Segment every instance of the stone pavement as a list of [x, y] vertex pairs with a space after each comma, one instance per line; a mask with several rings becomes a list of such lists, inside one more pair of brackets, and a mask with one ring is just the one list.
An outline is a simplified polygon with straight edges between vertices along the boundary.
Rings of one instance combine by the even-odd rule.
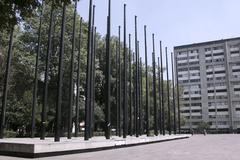
[[[179, 140], [139, 146], [102, 151], [96, 152], [85, 153], [70, 155], [61, 156], [44, 158], [39, 158], [39, 160], [73, 160], [77, 159], [81, 160], [98, 160], [96, 159], [105, 160], [240, 160], [240, 135], [235, 135], [209, 135], [205, 136], [201, 135], [195, 135], [188, 139]], [[16, 158], [12, 157], [0, 156], [0, 160], [20, 160], [24, 158]]]

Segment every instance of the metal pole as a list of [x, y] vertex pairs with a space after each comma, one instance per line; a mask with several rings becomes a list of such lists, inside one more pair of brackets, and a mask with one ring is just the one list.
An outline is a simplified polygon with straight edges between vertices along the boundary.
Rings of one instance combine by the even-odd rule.
[[8, 52], [8, 54], [6, 68], [4, 82], [3, 98], [2, 101], [1, 115], [0, 130], [0, 138], [1, 140], [4, 136], [5, 123], [6, 111], [7, 102], [8, 88], [9, 77], [11, 68], [12, 53], [13, 43], [14, 26], [13, 24], [11, 27], [10, 35], [9, 39], [10, 37]]
[[158, 136], [158, 122], [157, 113], [157, 109], [156, 94], [156, 71], [155, 56], [155, 45], [154, 34], [152, 34], [153, 50], [152, 55], [153, 71], [153, 95], [154, 103], [153, 101], [154, 105], [154, 132], [155, 136]]
[[90, 73], [91, 73], [90, 78], [90, 106], [88, 107], [90, 107], [89, 111], [90, 110], [89, 115], [90, 125], [88, 133], [89, 131], [89, 137], [90, 139], [93, 135], [93, 109], [94, 101], [93, 96], [94, 88], [93, 79], [94, 65], [93, 67], [94, 59], [94, 31], [95, 15], [95, 5], [93, 5], [92, 23], [91, 30], [91, 56]]
[[121, 61], [121, 28], [119, 25], [119, 34], [118, 49], [118, 62], [119, 66], [118, 71], [119, 78], [118, 76], [119, 80], [119, 97], [118, 101], [119, 99], [118, 114], [118, 121], [119, 119], [118, 123], [119, 133], [119, 137], [121, 137], [121, 115], [122, 99], [122, 76]]
[[161, 64], [160, 62], [161, 72], [161, 88], [162, 100], [161, 98], [162, 102], [162, 130], [164, 136], [165, 134], [165, 114], [164, 99], [164, 87], [163, 72], [163, 58], [162, 47], [162, 43], [160, 40], [160, 58]]
[[77, 90], [76, 105], [76, 116], [75, 131], [75, 137], [78, 137], [79, 125], [79, 106], [80, 90], [80, 74], [81, 60], [81, 56], [82, 40], [82, 18], [81, 16], [80, 22], [80, 26], [79, 41], [78, 57], [78, 63], [77, 78]]
[[62, 95], [62, 90], [63, 72], [63, 65], [64, 47], [64, 35], [65, 31], [66, 13], [66, 5], [64, 2], [62, 17], [61, 35], [60, 46], [59, 61], [58, 72], [58, 88], [57, 103], [56, 108], [55, 125], [55, 142], [56, 142], [60, 141], [60, 137], [61, 119], [61, 113]]
[[133, 134], [132, 127], [132, 66], [131, 62], [132, 64], [131, 53], [131, 34], [129, 34], [129, 119], [130, 122], [129, 125], [130, 123], [129, 128], [130, 133], [129, 131], [130, 136], [134, 135]]
[[134, 88], [132, 93], [133, 101], [133, 117], [134, 115], [133, 124], [133, 134], [136, 134], [136, 119], [137, 121], [136, 116], [136, 88], [135, 90], [136, 86], [136, 82], [135, 84], [136, 80], [135, 82], [136, 76], [135, 72], [136, 68], [135, 53], [133, 52], [132, 56], [134, 69], [133, 72], [134, 73], [132, 79], [133, 77], [133, 88]]
[[173, 58], [173, 53], [171, 53], [171, 57], [172, 69], [172, 86], [173, 92], [172, 90], [173, 94], [173, 106], [174, 118], [174, 122], [173, 120], [174, 124], [173, 126], [174, 128], [174, 134], [176, 134], [176, 113], [175, 98], [175, 85], [174, 81], [175, 83], [174, 76], [174, 63], [173, 65], [174, 58], [173, 60], [174, 56]]
[[106, 62], [105, 79], [106, 79], [105, 86], [105, 135], [106, 139], [110, 139], [110, 129], [111, 125], [110, 118], [110, 109], [111, 101], [110, 103], [111, 95], [111, 90], [110, 92], [111, 86], [110, 82], [111, 80], [111, 74], [110, 72], [111, 68], [111, 64], [110, 59], [111, 61], [110, 45], [111, 27], [111, 0], [109, 0], [108, 13], [107, 33], [106, 44]]
[[176, 71], [176, 78], [177, 92], [177, 101], [178, 115], [178, 134], [181, 134], [181, 124], [180, 109], [180, 98], [179, 91], [179, 87], [178, 74], [177, 76], [178, 71], [177, 56], [176, 57], [175, 62], [176, 68], [175, 73]]
[[91, 137], [95, 135], [93, 134], [94, 132], [95, 123], [95, 119], [94, 115], [95, 116], [94, 112], [95, 108], [95, 60], [96, 56], [97, 42], [97, 29], [95, 26], [94, 31], [94, 40], [93, 44], [94, 42], [93, 51], [93, 66], [92, 64], [93, 68], [92, 73], [93, 73], [92, 78], [92, 123], [91, 121], [92, 126], [91, 133]]
[[169, 83], [169, 77], [168, 64], [168, 60], [167, 47], [165, 48], [166, 54], [166, 65], [167, 79], [167, 96], [168, 110], [168, 127], [169, 135], [171, 135], [171, 113], [170, 104], [170, 100], [169, 95], [170, 97], [169, 90], [170, 90]]
[[139, 106], [140, 110], [140, 114], [139, 112], [140, 118], [140, 135], [144, 134], [143, 133], [143, 112], [142, 114], [143, 108], [142, 106], [143, 102], [143, 97], [142, 82], [143, 82], [142, 79], [143, 79], [142, 72], [142, 58], [140, 58], [140, 64], [139, 71], [140, 69], [140, 73], [139, 77], [140, 75], [139, 81], [140, 79], [140, 108]]
[[145, 24], [144, 28], [144, 32], [145, 46], [145, 68], [146, 84], [146, 119], [145, 117], [146, 121], [145, 119], [146, 123], [146, 132], [147, 136], [150, 136], [149, 127], [149, 112], [150, 114], [149, 109], [149, 90], [148, 75], [148, 64], [147, 60], [148, 62], [147, 55], [148, 57], [147, 53], [148, 55], [147, 50], [147, 30], [146, 32], [147, 27]]
[[73, 81], [74, 77], [73, 73], [74, 75], [74, 61], [75, 45], [75, 41], [76, 37], [75, 39], [76, 25], [76, 14], [77, 4], [77, 0], [75, 0], [75, 5], [74, 14], [73, 25], [72, 40], [72, 44], [71, 61], [70, 78], [70, 82], [69, 86], [70, 84], [69, 93], [69, 100], [68, 121], [68, 131], [67, 138], [70, 139], [71, 139], [72, 127], [72, 117], [73, 101], [74, 97], [73, 96], [74, 88], [73, 84], [74, 82]]
[[42, 3], [42, 6], [40, 16], [38, 32], [38, 44], [36, 57], [35, 68], [35, 76], [34, 83], [33, 98], [32, 109], [31, 130], [31, 138], [34, 138], [35, 136], [35, 118], [37, 102], [37, 98], [38, 84], [38, 69], [39, 61], [39, 57], [41, 50], [41, 35], [42, 37], [41, 33], [42, 25], [43, 11], [43, 7], [44, 7]]
[[86, 98], [85, 103], [85, 127], [84, 136], [84, 140], [89, 140], [89, 135], [90, 121], [89, 117], [91, 101], [90, 93], [90, 89], [91, 81], [90, 83], [91, 69], [91, 34], [92, 12], [92, 0], [90, 0], [89, 3], [89, 12], [88, 29], [88, 34], [87, 51], [87, 63], [86, 80], [85, 97]]
[[119, 66], [119, 60], [118, 55], [119, 57], [118, 50], [118, 41], [116, 41], [116, 46], [115, 44], [116, 48], [116, 115], [117, 113], [116, 122], [116, 136], [120, 135], [119, 134], [119, 128], [120, 130], [119, 125], [119, 69], [118, 64]]
[[48, 88], [49, 70], [50, 60], [52, 49], [52, 40], [53, 24], [54, 12], [53, 14], [54, 8], [54, 2], [52, 2], [50, 17], [50, 22], [48, 34], [48, 40], [47, 53], [46, 57], [45, 72], [44, 85], [43, 102], [41, 117], [41, 135], [40, 139], [43, 140], [45, 139], [46, 121], [46, 111], [48, 103]]
[[123, 79], [124, 81], [123, 85], [124, 83], [123, 89], [124, 87], [123, 93], [124, 91], [123, 107], [123, 111], [124, 109], [123, 114], [123, 138], [126, 138], [127, 136], [128, 129], [127, 126], [128, 122], [127, 118], [128, 110], [128, 103], [127, 86], [127, 59], [126, 42], [126, 4], [124, 4], [124, 49], [123, 53], [124, 57], [124, 75]]
[[138, 90], [137, 94], [138, 98], [138, 103], [137, 114], [138, 124], [137, 122], [138, 128], [138, 133], [141, 137], [141, 115], [140, 117], [141, 112], [140, 114], [141, 108], [141, 100], [140, 91], [141, 93], [140, 86], [141, 88], [140, 83], [140, 57], [139, 55], [140, 53], [139, 54], [140, 50], [139, 40], [137, 43], [138, 45], [137, 52], [138, 50], [137, 54], [138, 60], [137, 58], [138, 62], [137, 69], [138, 74], [137, 78]]
[[135, 16], [135, 52], [136, 56], [135, 54], [136, 58], [135, 59], [136, 63], [135, 66], [136, 64], [135, 71], [135, 98], [136, 96], [135, 101], [135, 119], [136, 133], [136, 137], [140, 136], [139, 135], [139, 131], [138, 120], [139, 117], [138, 116], [138, 108], [139, 104], [138, 106], [139, 101], [138, 94], [139, 93], [138, 90], [138, 68], [137, 70], [138, 66], [138, 45], [137, 30], [137, 16]]
[[160, 63], [160, 59], [158, 56], [158, 83], [159, 81], [158, 86], [159, 100], [159, 124], [160, 134], [162, 134], [162, 115], [161, 117], [162, 113], [162, 107], [161, 102], [162, 104], [161, 99], [162, 99], [161, 94], [161, 78]]

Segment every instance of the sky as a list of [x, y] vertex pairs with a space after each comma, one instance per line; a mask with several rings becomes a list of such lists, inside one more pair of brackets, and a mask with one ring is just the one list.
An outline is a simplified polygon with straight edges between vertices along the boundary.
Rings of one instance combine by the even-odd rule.
[[[163, 47], [168, 47], [169, 55], [173, 50], [174, 45], [175, 46], [196, 43], [207, 41], [238, 37], [240, 36], [240, 1], [238, 0], [112, 0], [112, 18], [111, 31], [113, 35], [118, 35], [118, 25], [123, 26], [123, 10], [124, 2], [127, 6], [127, 34], [133, 34], [134, 38], [134, 16], [138, 16], [138, 35], [140, 43], [140, 56], [144, 57], [144, 25], [147, 25], [148, 47], [148, 55], [149, 63], [151, 63], [152, 45], [152, 33], [155, 34], [156, 58], [159, 56], [159, 41], [161, 40], [163, 44]], [[93, 4], [96, 5], [96, 19], [95, 23], [97, 27], [98, 32], [105, 36], [106, 32], [106, 18], [107, 14], [108, 0], [93, 0]], [[82, 16], [86, 22], [88, 18], [89, 0], [81, 0], [78, 5], [78, 13]], [[132, 45], [134, 41], [132, 37]], [[170, 75], [171, 77], [171, 70]]]

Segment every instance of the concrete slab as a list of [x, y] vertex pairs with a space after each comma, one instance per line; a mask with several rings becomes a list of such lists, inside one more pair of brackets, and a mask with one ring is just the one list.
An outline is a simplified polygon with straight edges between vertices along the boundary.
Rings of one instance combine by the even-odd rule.
[[54, 138], [46, 138], [46, 140], [41, 140], [38, 138], [18, 138], [0, 139], [0, 155], [4, 155], [20, 157], [29, 158], [34, 158], [52, 156], [69, 154], [87, 152], [118, 148], [123, 147], [127, 147], [146, 144], [153, 143], [161, 142], [180, 139], [189, 138], [191, 135], [167, 135], [165, 136], [152, 136], [154, 137], [141, 136], [137, 138], [135, 137], [130, 137], [130, 136], [125, 139], [118, 137], [113, 136], [111, 139], [107, 140], [103, 137], [94, 137], [88, 141], [84, 141], [82, 137], [77, 138], [73, 137], [72, 139], [62, 138], [60, 142], [54, 142]]

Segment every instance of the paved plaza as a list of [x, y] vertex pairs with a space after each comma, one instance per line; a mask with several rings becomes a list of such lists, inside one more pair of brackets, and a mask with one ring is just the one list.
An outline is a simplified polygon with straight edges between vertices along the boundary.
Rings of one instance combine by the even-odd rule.
[[[77, 159], [81, 160], [94, 160], [98, 159], [103, 160], [240, 160], [240, 154], [239, 150], [240, 146], [240, 135], [229, 135], [209, 135], [205, 136], [201, 135], [195, 135], [192, 137], [187, 139], [151, 144], [133, 147], [124, 148], [94, 152], [77, 154], [71, 155], [59, 156], [55, 157], [39, 158], [41, 160], [73, 160]], [[16, 158], [12, 157], [0, 156], [0, 160], [20, 160], [25, 158]]]

